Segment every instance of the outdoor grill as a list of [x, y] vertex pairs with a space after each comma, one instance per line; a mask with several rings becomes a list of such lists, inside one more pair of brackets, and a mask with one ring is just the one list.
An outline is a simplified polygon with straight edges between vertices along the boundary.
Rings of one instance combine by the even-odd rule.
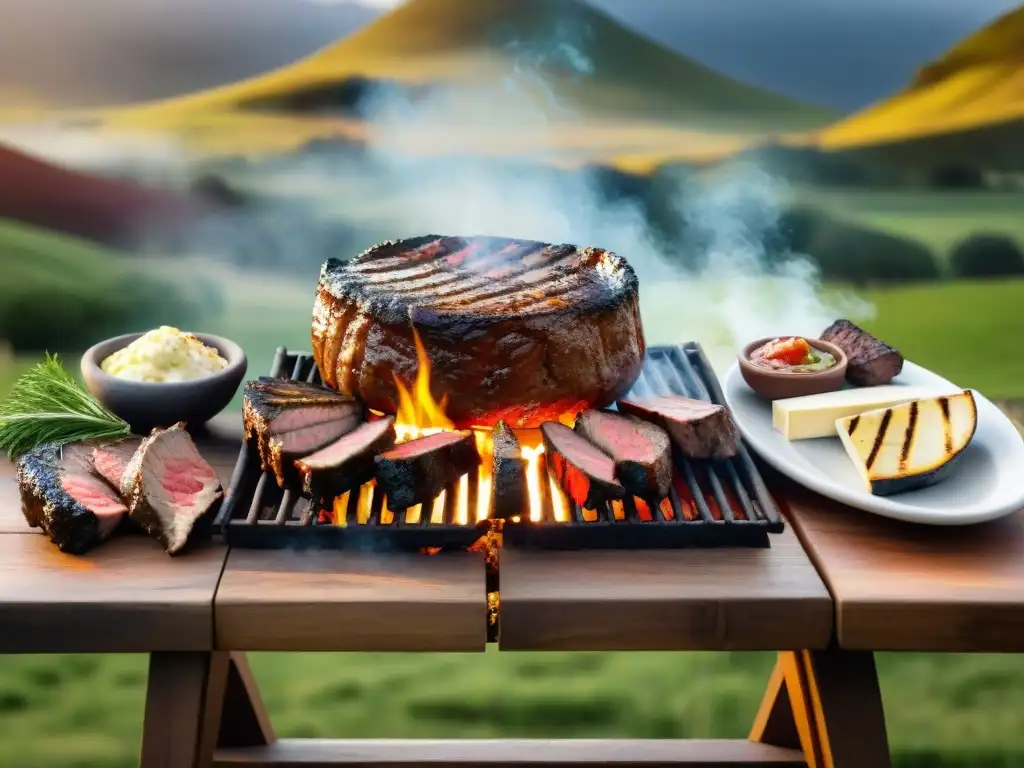
[[[270, 472], [262, 472], [255, 448], [243, 442], [230, 485], [215, 525], [232, 547], [267, 549], [293, 548], [433, 551], [441, 549], [467, 549], [485, 538], [500, 533], [503, 546], [534, 549], [673, 548], [696, 546], [769, 547], [768, 533], [781, 533], [785, 524], [745, 446], [730, 460], [690, 460], [676, 454], [671, 494], [656, 505], [635, 497], [599, 505], [596, 510], [579, 509], [549, 477], [543, 460], [536, 463], [538, 507], [506, 520], [490, 519], [483, 482], [473, 471], [448, 487], [432, 501], [407, 510], [389, 510], [385, 494], [371, 482], [334, 499], [310, 499], [294, 488], [280, 488]], [[630, 393], [636, 397], [676, 394], [724, 405], [721, 388], [699, 344], [690, 342], [677, 346], [648, 348], [641, 374]], [[278, 349], [270, 376], [319, 383], [321, 376], [311, 355]], [[476, 520], [467, 519], [477, 510]]]

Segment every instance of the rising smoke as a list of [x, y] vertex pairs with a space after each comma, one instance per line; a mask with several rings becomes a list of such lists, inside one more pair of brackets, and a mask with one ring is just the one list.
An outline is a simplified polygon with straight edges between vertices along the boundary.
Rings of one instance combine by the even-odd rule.
[[777, 231], [788, 190], [784, 183], [754, 166], [735, 166], [699, 182], [685, 175], [660, 191], [683, 236], [671, 243], [653, 225], [643, 204], [632, 198], [609, 199], [591, 174], [543, 172], [531, 164], [497, 163], [452, 153], [443, 165], [432, 164], [433, 178], [424, 178], [422, 161], [407, 151], [429, 139], [450, 148], [478, 146], [484, 136], [497, 145], [512, 145], [525, 138], [530, 146], [543, 146], [569, 126], [585, 133], [585, 118], [573, 113], [559, 86], [577, 85], [595, 70], [587, 46], [590, 36], [584, 24], [565, 21], [551, 27], [549, 35], [506, 39], [504, 49], [514, 64], [499, 88], [479, 87], [440, 92], [431, 102], [412, 105], [389, 97], [374, 106], [372, 149], [406, 234], [430, 232], [506, 236], [601, 246], [625, 256], [639, 275], [646, 336], [651, 344], [699, 339], [716, 365], [727, 363], [743, 343], [762, 336], [789, 333], [816, 335], [837, 317], [869, 318], [874, 308], [853, 296], [835, 292], [824, 297], [814, 262], [797, 254], [774, 254], [767, 242]]

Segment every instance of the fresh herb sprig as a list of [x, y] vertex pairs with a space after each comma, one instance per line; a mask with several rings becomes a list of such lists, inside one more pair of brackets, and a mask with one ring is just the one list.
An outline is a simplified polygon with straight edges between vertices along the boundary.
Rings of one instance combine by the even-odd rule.
[[45, 359], [24, 373], [15, 383], [7, 400], [0, 405], [0, 449], [13, 461], [42, 444], [48, 443], [65, 444], [81, 440], [114, 438], [129, 435], [129, 424], [108, 410], [74, 380], [63, 366], [57, 354], [51, 357], [47, 352]]

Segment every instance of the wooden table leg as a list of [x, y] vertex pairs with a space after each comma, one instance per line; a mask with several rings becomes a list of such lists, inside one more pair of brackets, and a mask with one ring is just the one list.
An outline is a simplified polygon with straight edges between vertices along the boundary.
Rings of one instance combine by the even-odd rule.
[[209, 653], [151, 653], [140, 764], [141, 768], [208, 768], [213, 762], [216, 747], [258, 746], [273, 743], [275, 736], [244, 654], [213, 652]]
[[781, 652], [749, 737], [751, 741], [801, 750], [809, 768], [887, 768], [891, 766], [882, 703], [873, 656], [869, 653], [832, 649], [824, 651]]

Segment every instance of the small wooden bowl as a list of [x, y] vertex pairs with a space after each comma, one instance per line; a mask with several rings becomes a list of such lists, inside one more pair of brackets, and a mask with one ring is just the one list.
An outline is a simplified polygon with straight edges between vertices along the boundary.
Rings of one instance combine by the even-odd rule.
[[234, 397], [247, 370], [247, 358], [240, 346], [229, 340], [208, 334], [193, 333], [202, 343], [215, 349], [228, 361], [228, 366], [220, 372], [182, 382], [141, 382], [114, 377], [101, 370], [100, 365], [110, 355], [123, 348], [144, 334], [132, 333], [98, 343], [85, 352], [81, 360], [81, 372], [87, 388], [105, 407], [128, 422], [134, 433], [146, 435], [153, 427], [168, 427], [180, 421], [192, 428], [200, 427], [225, 408]]
[[756, 365], [750, 361], [750, 356], [753, 351], [776, 338], [786, 338], [777, 336], [769, 336], [747, 344], [738, 357], [739, 368], [743, 379], [758, 396], [769, 401], [794, 397], [817, 394], [839, 390], [845, 379], [848, 362], [846, 354], [838, 347], [828, 342], [818, 339], [804, 337], [812, 347], [830, 353], [836, 360], [836, 365], [823, 371], [815, 372], [791, 372], [770, 370]]

